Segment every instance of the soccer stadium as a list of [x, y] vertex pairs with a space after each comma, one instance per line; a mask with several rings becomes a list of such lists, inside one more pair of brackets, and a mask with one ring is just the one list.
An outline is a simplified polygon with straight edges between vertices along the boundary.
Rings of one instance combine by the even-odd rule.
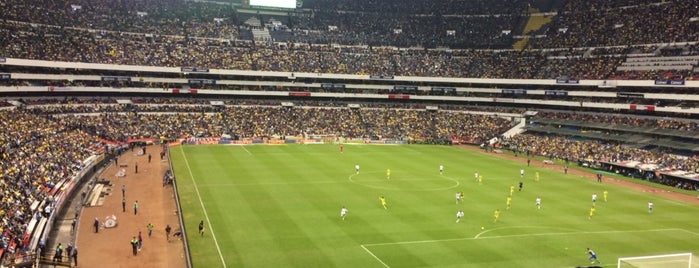
[[694, 0], [338, 0], [3, 0], [0, 4], [0, 177], [0, 267], [377, 267], [584, 267], [699, 268], [699, 2]]

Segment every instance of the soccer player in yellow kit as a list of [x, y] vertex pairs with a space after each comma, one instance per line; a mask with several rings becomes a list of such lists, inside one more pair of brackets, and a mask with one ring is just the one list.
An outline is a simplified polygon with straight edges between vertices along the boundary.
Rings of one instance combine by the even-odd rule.
[[380, 201], [381, 204], [384, 209], [387, 209], [387, 203], [384, 196], [381, 196], [379, 197]]

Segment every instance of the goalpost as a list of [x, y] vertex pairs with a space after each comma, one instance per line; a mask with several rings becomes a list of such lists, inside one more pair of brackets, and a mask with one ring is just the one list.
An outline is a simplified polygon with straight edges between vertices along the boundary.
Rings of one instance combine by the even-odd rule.
[[618, 259], [617, 268], [653, 268], [657, 267], [668, 268], [698, 268], [699, 266], [692, 263], [695, 261], [692, 253], [680, 253], [676, 254], [670, 254], [646, 256], [628, 257], [623, 257]]

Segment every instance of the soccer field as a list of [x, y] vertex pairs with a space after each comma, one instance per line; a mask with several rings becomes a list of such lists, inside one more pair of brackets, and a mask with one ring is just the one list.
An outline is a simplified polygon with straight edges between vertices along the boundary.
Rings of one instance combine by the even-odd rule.
[[[190, 252], [194, 267], [532, 267], [573, 267], [590, 265], [586, 251], [588, 247], [596, 251], [603, 267], [616, 267], [617, 258], [622, 257], [690, 252], [699, 255], [699, 207], [670, 199], [539, 168], [449, 146], [410, 145], [390, 146], [368, 145], [346, 145], [342, 154], [337, 145], [256, 145], [244, 146], [198, 145], [173, 147], [170, 152], [183, 214]], [[595, 215], [589, 220], [592, 193], [598, 193]], [[203, 236], [196, 234], [199, 220], [204, 220], [206, 228]], [[515, 186], [510, 210], [505, 203], [511, 186]], [[464, 202], [456, 204], [456, 192], [464, 192]], [[340, 209], [344, 206], [349, 210], [345, 220], [340, 219]], [[457, 224], [456, 212], [462, 209], [466, 216]], [[387, 210], [380, 205], [379, 196], [386, 197]], [[475, 171], [484, 177], [481, 185], [474, 178]], [[651, 199], [655, 210], [648, 214], [647, 204]], [[493, 215], [497, 208], [502, 212], [496, 223]], [[536, 197], [541, 197], [541, 210], [534, 205]], [[609, 191], [608, 202], [603, 201], [603, 190]], [[519, 169], [525, 168], [525, 176], [520, 180]], [[516, 189], [519, 181], [523, 181], [523, 191]], [[444, 175], [439, 173], [439, 164], [444, 165]], [[360, 166], [359, 174], [355, 173], [355, 163]], [[540, 174], [539, 182], [534, 179], [537, 170]]]

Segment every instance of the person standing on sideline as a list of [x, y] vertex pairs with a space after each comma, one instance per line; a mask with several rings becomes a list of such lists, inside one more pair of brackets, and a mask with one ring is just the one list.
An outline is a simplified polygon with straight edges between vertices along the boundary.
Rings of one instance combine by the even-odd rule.
[[135, 236], [134, 236], [130, 242], [132, 246], [133, 256], [137, 256], [138, 248], [138, 241]]
[[126, 201], [124, 197], [122, 200], [122, 212], [125, 212]]
[[344, 221], [347, 213], [348, 211], [348, 209], [347, 208], [343, 206], [341, 209], [340, 215], [342, 220]]
[[568, 165], [564, 165], [564, 174], [567, 174], [568, 172]]
[[61, 242], [60, 244], [59, 242], [56, 248], [55, 253], [53, 260], [54, 262], [58, 262], [62, 261], [62, 257], [63, 249]]
[[152, 157], [150, 153], [148, 155], [148, 163], [151, 163], [151, 159]]
[[125, 191], [126, 189], [125, 185], [122, 185], [121, 189], [122, 193], [122, 197], [125, 198]]
[[648, 203], [648, 212], [649, 214], [652, 213], [653, 209], [653, 203], [654, 202], [650, 201]]
[[342, 144], [340, 144], [339, 149], [340, 153], [343, 153], [344, 147]]
[[171, 231], [171, 227], [168, 225], [170, 224], [166, 225], [165, 229], [166, 235], [166, 240], [169, 241], [169, 236]]
[[66, 248], [66, 255], [68, 258], [68, 263], [72, 262], [71, 255], [73, 248], [72, 244], [70, 243], [68, 243], [68, 246]]
[[73, 219], [71, 223], [71, 233], [74, 233], [75, 232], [75, 228], [77, 223], [77, 218], [73, 218]]
[[133, 205], [134, 215], [137, 215], [138, 205], [138, 201], [136, 200]]
[[602, 175], [601, 173], [597, 173], [596, 175], [597, 179], [597, 182], [601, 183], [602, 181]]
[[138, 163], [135, 163], [135, 174], [139, 173], [138, 172]]
[[150, 223], [148, 223], [147, 227], [148, 233], [148, 237], [151, 237], [153, 228], [153, 225]]
[[96, 217], [95, 217], [93, 225], [94, 225], [95, 233], [98, 233], [99, 227], [99, 219]]
[[141, 250], [142, 246], [142, 240], [143, 242], [142, 235], [141, 231], [139, 231], [138, 234], [137, 238], [138, 240], [138, 249]]
[[202, 219], [199, 224], [198, 229], [200, 236], [203, 236], [204, 232], [204, 222]]
[[78, 248], [79, 247], [75, 246], [70, 254], [71, 254], [71, 257], [74, 263], [74, 266], [77, 267], [78, 265]]
[[531, 159], [527, 159], [527, 165], [529, 168], [531, 160]]

